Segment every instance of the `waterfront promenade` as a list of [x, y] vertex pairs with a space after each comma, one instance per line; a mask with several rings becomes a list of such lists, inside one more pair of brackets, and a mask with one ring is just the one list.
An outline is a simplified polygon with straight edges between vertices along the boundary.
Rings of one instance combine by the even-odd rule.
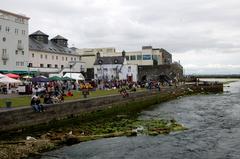
[[0, 116], [1, 120], [0, 122], [1, 126], [0, 131], [12, 130], [39, 124], [47, 123], [53, 120], [58, 120], [66, 118], [70, 116], [74, 117], [82, 113], [117, 106], [125, 105], [130, 104], [137, 101], [141, 103], [141, 102], [151, 99], [153, 100], [148, 104], [155, 104], [165, 100], [165, 98], [168, 99], [195, 93], [214, 92], [223, 92], [223, 84], [217, 84], [215, 85], [198, 85], [200, 86], [192, 85], [184, 85], [176, 87], [174, 86], [165, 88], [160, 91], [154, 90], [142, 91], [138, 92], [130, 93], [129, 97], [125, 98], [118, 94], [99, 97], [95, 97], [91, 98], [74, 100], [70, 101], [65, 101], [64, 103], [54, 104], [45, 105], [45, 112], [39, 113], [34, 112], [30, 106], [18, 107], [19, 108], [1, 109], [0, 112]]

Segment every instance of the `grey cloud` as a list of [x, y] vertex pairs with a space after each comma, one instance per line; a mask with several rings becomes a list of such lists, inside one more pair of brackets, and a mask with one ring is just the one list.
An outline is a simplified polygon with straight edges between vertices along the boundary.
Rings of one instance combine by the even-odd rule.
[[[17, 13], [21, 12], [30, 17], [30, 33], [40, 29], [52, 37], [59, 33], [69, 39], [69, 43], [81, 48], [86, 47], [116, 47], [120, 50], [140, 50], [142, 45], [152, 45], [155, 47], [161, 47], [177, 54], [194, 51], [195, 53], [202, 52], [202, 50], [207, 50], [216, 54], [227, 54], [231, 53], [239, 54], [240, 48], [239, 37], [240, 39], [240, 21], [238, 20], [240, 16], [240, 2], [237, 0], [193, 0], [173, 0], [169, 1], [143, 0], [63, 0], [44, 0], [40, 1], [24, 0], [19, 1], [9, 0], [8, 1], [0, 0], [2, 9], [12, 11]], [[234, 60], [229, 59], [229, 62], [223, 61], [219, 58], [220, 63], [228, 65]], [[191, 62], [196, 62], [194, 57]], [[186, 65], [191, 63], [187, 60]]]

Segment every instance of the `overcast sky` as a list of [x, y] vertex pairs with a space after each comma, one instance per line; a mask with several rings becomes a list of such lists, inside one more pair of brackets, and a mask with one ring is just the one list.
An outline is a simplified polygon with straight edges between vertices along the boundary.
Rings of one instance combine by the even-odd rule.
[[173, 54], [173, 59], [181, 62], [185, 69], [186, 73], [206, 74], [207, 73], [240, 73], [240, 0], [172, 0], [168, 1], [164, 0], [43, 0], [39, 1], [31, 0], [0, 0], [1, 9], [17, 13], [21, 13], [31, 18], [29, 25], [29, 32], [31, 33], [37, 30], [41, 30], [52, 37], [59, 34], [69, 39], [69, 46], [74, 46], [79, 48], [100, 47], [114, 47], [120, 51], [124, 49], [127, 51], [140, 50], [143, 45], [152, 45], [153, 47], [164, 48]]

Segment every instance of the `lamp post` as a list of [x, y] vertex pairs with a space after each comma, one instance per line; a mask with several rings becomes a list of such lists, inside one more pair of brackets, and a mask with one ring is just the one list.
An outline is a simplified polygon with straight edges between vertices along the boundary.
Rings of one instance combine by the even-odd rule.
[[70, 65], [70, 78], [72, 78], [72, 71], [71, 68], [72, 70], [72, 65]]
[[30, 76], [30, 67], [32, 67], [32, 64], [30, 63], [29, 62], [27, 66], [28, 68], [28, 76]]

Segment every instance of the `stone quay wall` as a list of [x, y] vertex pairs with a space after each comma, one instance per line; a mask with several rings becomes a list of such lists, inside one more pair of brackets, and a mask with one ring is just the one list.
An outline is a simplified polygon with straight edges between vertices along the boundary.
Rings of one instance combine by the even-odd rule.
[[223, 91], [223, 84], [217, 84], [213, 85], [184, 85], [176, 87], [174, 86], [166, 88], [163, 88], [160, 92], [156, 90], [138, 92], [130, 93], [128, 98], [124, 98], [120, 95], [114, 95], [94, 98], [84, 99], [72, 101], [67, 101], [63, 103], [57, 104], [43, 105], [47, 109], [41, 113], [34, 112], [30, 105], [25, 107], [5, 109], [0, 111], [0, 132], [4, 132], [12, 130], [16, 130], [24, 128], [31, 126], [35, 126], [41, 124], [46, 124], [54, 120], [59, 120], [64, 119], [69, 117], [73, 117], [85, 112], [89, 112], [102, 109], [107, 109], [113, 106], [119, 105], [135, 101], [143, 101], [153, 97], [160, 98], [162, 97], [158, 95], [164, 94], [171, 97], [171, 95], [180, 96], [195, 93], [207, 92], [211, 92], [215, 93]]

